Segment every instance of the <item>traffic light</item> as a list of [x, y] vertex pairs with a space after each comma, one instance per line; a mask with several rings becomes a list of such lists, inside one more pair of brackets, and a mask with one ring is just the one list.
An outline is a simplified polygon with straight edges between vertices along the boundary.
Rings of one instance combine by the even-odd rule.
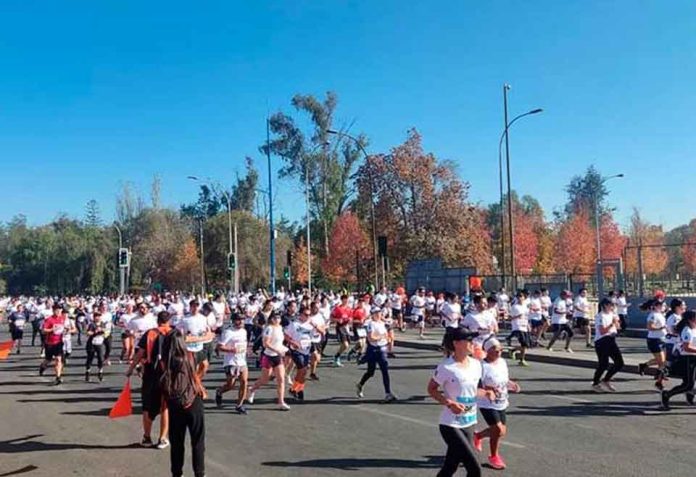
[[379, 256], [384, 257], [388, 256], [387, 255], [387, 237], [385, 236], [379, 236], [378, 239], [378, 248]]
[[288, 249], [287, 252], [287, 265], [288, 267], [292, 267], [292, 261], [293, 255], [292, 250]]
[[284, 267], [284, 277], [285, 279], [289, 279], [290, 276], [289, 267]]
[[236, 264], [236, 258], [235, 253], [231, 252], [232, 253], [228, 253], [228, 270], [232, 271], [235, 270]]
[[129, 264], [129, 253], [128, 249], [124, 248], [120, 248], [118, 254], [118, 260], [119, 268], [128, 268]]

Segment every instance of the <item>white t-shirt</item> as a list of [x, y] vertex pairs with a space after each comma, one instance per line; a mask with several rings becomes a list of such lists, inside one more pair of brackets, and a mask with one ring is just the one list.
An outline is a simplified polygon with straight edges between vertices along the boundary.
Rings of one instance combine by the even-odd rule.
[[589, 318], [589, 302], [587, 298], [581, 296], [577, 296], [574, 301], [573, 308], [574, 309], [573, 313], [573, 317], [578, 318]]
[[676, 334], [676, 330], [675, 329], [677, 324], [681, 321], [682, 317], [676, 313], [672, 313], [666, 320], [667, 333], [672, 336], [667, 338], [667, 342], [676, 345], [679, 343], [679, 338]]
[[[321, 312], [318, 312], [310, 317], [310, 323], [317, 327], [323, 327], [327, 324]], [[320, 343], [322, 340], [322, 334], [315, 328], [313, 328], [311, 337], [312, 343]]]
[[509, 374], [508, 367], [504, 359], [497, 359], [493, 364], [486, 361], [482, 361], [482, 376], [481, 380], [482, 386], [486, 389], [493, 389], [496, 393], [496, 398], [492, 401], [486, 397], [481, 397], [477, 398], [477, 404], [480, 408], [487, 409], [504, 410], [509, 406], [508, 393]]
[[542, 319], [542, 307], [541, 298], [534, 298], [534, 297], [529, 300], [529, 312], [528, 316], [530, 320], [538, 321]]
[[[680, 340], [682, 344], [688, 343], [692, 347], [696, 347], [696, 330], [690, 328], [690, 327], [686, 326], [682, 331], [680, 336]], [[691, 356], [692, 355], [696, 355], [696, 353], [684, 351], [683, 347], [680, 351], [681, 355]]]
[[385, 304], [388, 298], [386, 294], [380, 293], [379, 293], [375, 295], [373, 300], [375, 305], [381, 307]]
[[225, 330], [218, 341], [221, 345], [228, 347], [234, 346], [235, 352], [224, 352], [223, 358], [224, 366], [232, 366], [243, 367], [247, 366], [246, 354], [247, 348], [247, 334], [246, 329], [242, 328], [238, 329], [233, 328]]
[[499, 310], [503, 311], [507, 311], [510, 299], [508, 295], [505, 293], [499, 293], [496, 297], [497, 305]]
[[213, 301], [212, 303], [213, 313], [215, 317], [215, 326], [220, 329], [224, 324], [225, 312], [226, 306], [224, 302]]
[[441, 315], [444, 319], [446, 328], [456, 328], [459, 326], [459, 322], [461, 318], [461, 306], [459, 303], [455, 303], [445, 302], [442, 307], [441, 311]]
[[[195, 315], [190, 315], [185, 317], [178, 323], [177, 328], [183, 332], [185, 336], [188, 335], [196, 337], [202, 336], [209, 332], [210, 328], [207, 317], [197, 312]], [[191, 342], [186, 344], [187, 350], [191, 352], [199, 352], [203, 350], [204, 346], [204, 342]]]
[[128, 330], [134, 335], [136, 346], [140, 339], [144, 333], [153, 328], [157, 328], [157, 322], [154, 317], [154, 316], [149, 313], [145, 315], [137, 315], [128, 322]]
[[124, 329], [128, 329], [128, 324], [129, 324], [131, 320], [135, 318], [136, 314], [132, 313], [124, 313], [120, 315], [119, 320], [119, 326]]
[[480, 333], [478, 337], [474, 338], [474, 342], [480, 345], [492, 335], [490, 314], [486, 312], [480, 312], [475, 310], [467, 313], [461, 322], [461, 326], [467, 329], [471, 332], [475, 332]]
[[478, 385], [482, 377], [482, 365], [477, 359], [468, 358], [466, 366], [460, 365], [451, 358], [446, 358], [437, 367], [432, 378], [440, 387], [445, 398], [463, 404], [467, 407], [466, 411], [455, 415], [448, 407], [444, 406], [440, 416], [439, 424], [457, 428], [466, 428], [477, 424], [477, 399]]
[[397, 310], [401, 310], [403, 301], [402, 296], [398, 294], [394, 293], [390, 295], [390, 305], [392, 309]]
[[[599, 341], [603, 337], [615, 335], [617, 334], [617, 330], [614, 324], [614, 314], [610, 313], [600, 312], [595, 317], [595, 342]], [[606, 327], [610, 326], [606, 333], [601, 333], [601, 327]]]
[[412, 312], [411, 310], [412, 315], [420, 317], [424, 315], [424, 311], [426, 304], [425, 298], [418, 295], [414, 295], [410, 301], [412, 308]]
[[435, 310], [436, 300], [434, 296], [427, 296], [425, 299], [426, 309], [431, 312]]
[[627, 313], [628, 307], [627, 302], [625, 296], [617, 297], [614, 301], [616, 305], [617, 309], [617, 313], [620, 315], [626, 315]]
[[664, 339], [666, 335], [666, 322], [665, 318], [663, 314], [659, 312], [650, 312], [647, 318], [647, 323], [652, 323], [652, 325], [660, 329], [652, 330], [648, 330], [647, 338], [660, 339]]
[[314, 329], [310, 321], [302, 322], [297, 320], [290, 323], [284, 330], [287, 335], [295, 342], [299, 345], [299, 349], [295, 350], [302, 354], [308, 355], [310, 352], [312, 340], [312, 336]]
[[512, 331], [528, 332], [528, 324], [527, 309], [523, 304], [515, 303], [511, 308], [510, 315]]
[[552, 324], [559, 325], [567, 324], [567, 302], [565, 299], [558, 297], [553, 304], [553, 311], [551, 320]]
[[[263, 334], [263, 339], [270, 338], [270, 345], [275, 349], [283, 350], [286, 348], [283, 346], [284, 336], [282, 327], [278, 326], [269, 326], [264, 327]], [[264, 354], [271, 357], [280, 356], [277, 352], [272, 350], [268, 348], [264, 348]]]
[[550, 310], [553, 304], [551, 299], [550, 297], [546, 295], [542, 295], [540, 298], [542, 309], [542, 317], [547, 317], [547, 319], [550, 315]]
[[[385, 324], [383, 321], [377, 321], [371, 320], [366, 324], [367, 332], [367, 339], [369, 343], [373, 346], [383, 347], [388, 344], [387, 337], [387, 332]], [[372, 332], [378, 334], [379, 338], [377, 341], [373, 341], [372, 336]]]

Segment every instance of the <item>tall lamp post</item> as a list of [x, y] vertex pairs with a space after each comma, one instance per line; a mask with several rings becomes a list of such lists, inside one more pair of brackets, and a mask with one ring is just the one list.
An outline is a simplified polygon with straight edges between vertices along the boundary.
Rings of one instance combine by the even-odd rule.
[[[505, 285], [506, 272], [505, 263], [505, 255], [504, 221], [505, 207], [504, 198], [503, 175], [502, 148], [503, 140], [506, 138], [507, 132], [512, 125], [518, 120], [527, 116], [543, 112], [543, 109], [538, 108], [519, 115], [509, 122], [501, 134], [499, 141], [498, 153], [499, 159], [499, 180], [500, 202], [500, 227], [501, 249], [501, 261], [502, 281]], [[510, 200], [510, 196], [508, 196], [508, 200]]]
[[[307, 160], [305, 160], [305, 185], [306, 219], [306, 234], [307, 256], [307, 267], [308, 287], [308, 291], [311, 297], [312, 287], [311, 255], [311, 233], [310, 229], [311, 221], [309, 191], [309, 165]], [[329, 142], [327, 141], [316, 145], [311, 150], [310, 154], [314, 154], [319, 147], [329, 146]]]
[[523, 116], [540, 113], [543, 109], [536, 109], [516, 118], [511, 122], [508, 121], [508, 105], [507, 96], [508, 92], [512, 87], [508, 84], [504, 84], [503, 88], [504, 104], [504, 130], [503, 134], [505, 139], [506, 158], [507, 180], [508, 207], [507, 207], [509, 227], [510, 255], [510, 267], [512, 282], [512, 288], [514, 292], [517, 288], [517, 282], [515, 266], [515, 253], [513, 229], [513, 218], [512, 211], [511, 188], [510, 158], [509, 149], [509, 129], [513, 122]]
[[275, 273], [275, 235], [273, 215], [272, 175], [272, 170], [270, 144], [270, 118], [266, 119], [267, 138], [266, 149], [268, 168], [268, 185], [269, 207], [269, 222], [270, 264], [270, 286], [272, 295], [275, 295], [276, 290]]
[[[233, 232], [231, 198], [229, 192], [220, 187], [218, 187], [227, 201], [228, 223], [229, 255], [234, 257], [234, 272], [230, 279], [232, 288], [236, 296], [239, 292], [238, 266], [237, 247], [237, 231], [236, 222], [234, 225], [234, 241], [233, 238]], [[207, 183], [196, 176], [188, 176], [187, 178], [193, 181], [200, 182], [204, 184], [213, 186], [214, 185], [210, 179], [206, 178]]]
[[[594, 195], [595, 228], [596, 236], [597, 261], [596, 268], [597, 291], [598, 299], [601, 299], [604, 293], [603, 286], [603, 270], [601, 252], [601, 233], [600, 235], [601, 219], [599, 213], [599, 201], [598, 190], [595, 190]], [[609, 180], [616, 178], [624, 178], [624, 173], [614, 175], [602, 178], [599, 184], [599, 188]]]
[[[379, 289], [378, 271], [377, 262], [378, 264], [376, 241], [376, 228], [374, 204], [374, 183], [372, 175], [372, 168], [368, 165], [368, 169], [370, 184], [370, 197], [372, 248], [374, 264], [374, 282], [375, 290]], [[344, 137], [352, 141], [356, 144], [363, 154], [367, 163], [369, 163], [369, 155], [360, 141], [356, 138], [346, 133], [330, 129], [326, 131], [329, 134], [336, 135], [340, 137]]]

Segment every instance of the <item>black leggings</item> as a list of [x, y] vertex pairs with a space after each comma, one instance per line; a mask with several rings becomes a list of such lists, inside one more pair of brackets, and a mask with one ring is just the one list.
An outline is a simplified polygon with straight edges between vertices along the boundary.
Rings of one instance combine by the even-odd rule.
[[445, 457], [445, 461], [437, 477], [449, 477], [454, 476], [461, 463], [465, 467], [468, 477], [481, 477], [482, 471], [477, 455], [472, 443], [473, 435], [473, 427], [463, 428], [457, 428], [444, 425], [440, 425], [439, 428], [444, 441], [447, 445], [447, 452]]
[[563, 324], [559, 325], [552, 325], [552, 329], [554, 329], [554, 334], [551, 340], [548, 345], [548, 348], [552, 348], [551, 347], [564, 331], [566, 332], [566, 346], [565, 344], [566, 349], [569, 348], [571, 340], [574, 334], [572, 328], [567, 324]]
[[[613, 376], [621, 370], [624, 364], [623, 358], [620, 350], [616, 342], [616, 337], [612, 335], [604, 337], [595, 342], [595, 349], [598, 359], [598, 364], [594, 374], [593, 383], [595, 385], [599, 384], [603, 374], [606, 370], [607, 372], [603, 380], [608, 382]], [[609, 359], [613, 360], [613, 364], [609, 366]]]
[[192, 464], [195, 477], [205, 477], [205, 439], [204, 406], [201, 398], [197, 396], [192, 405], [184, 410], [170, 401], [168, 405], [170, 425], [169, 433], [171, 446], [170, 453], [170, 461], [171, 473], [173, 477], [181, 477], [183, 473], [183, 468], [185, 453], [185, 442], [186, 430], [188, 429], [191, 441], [192, 455]]
[[87, 352], [87, 356], [85, 366], [87, 371], [89, 371], [92, 365], [95, 355], [97, 359], [97, 366], [100, 371], [103, 368], [105, 351], [104, 345], [94, 345], [89, 343], [86, 350]]
[[367, 371], [365, 372], [360, 381], [360, 385], [363, 386], [369, 379], [373, 377], [378, 364], [382, 376], [385, 393], [390, 394], [391, 393], [389, 373], [386, 347], [378, 347], [369, 345], [364, 359], [368, 365]]
[[680, 360], [684, 360], [684, 375], [682, 383], [679, 385], [666, 392], [667, 397], [670, 398], [676, 394], [685, 393], [693, 394], [694, 390], [694, 385], [696, 382], [696, 356], [686, 355], [679, 358]]
[[109, 360], [110, 355], [112, 347], [112, 335], [109, 335], [109, 336], [105, 338], [104, 344], [105, 348], [105, 353], [104, 358], [105, 360]]

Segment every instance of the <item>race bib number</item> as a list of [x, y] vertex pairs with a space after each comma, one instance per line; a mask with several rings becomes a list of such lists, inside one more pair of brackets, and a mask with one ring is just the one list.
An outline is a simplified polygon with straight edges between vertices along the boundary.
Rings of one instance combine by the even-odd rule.
[[367, 330], [364, 328], [359, 328], [358, 327], [357, 332], [358, 337], [363, 338], [367, 336]]
[[457, 397], [457, 402], [466, 406], [466, 410], [456, 416], [457, 423], [463, 426], [468, 426], [477, 422], [477, 412], [476, 401], [475, 397]]
[[62, 325], [54, 325], [52, 333], [55, 335], [60, 335], [64, 333], [65, 327]]
[[25, 324], [25, 320], [15, 320], [14, 324], [16, 328], [23, 328]]
[[306, 350], [306, 349], [310, 348], [311, 344], [311, 339], [307, 338], [302, 338], [300, 341], [300, 346], [302, 350]]
[[93, 345], [102, 345], [104, 342], [104, 336], [102, 335], [98, 335], [93, 337], [92, 342]]
[[247, 344], [245, 343], [237, 343], [234, 348], [235, 350], [235, 354], [240, 355], [246, 355], [247, 348]]

